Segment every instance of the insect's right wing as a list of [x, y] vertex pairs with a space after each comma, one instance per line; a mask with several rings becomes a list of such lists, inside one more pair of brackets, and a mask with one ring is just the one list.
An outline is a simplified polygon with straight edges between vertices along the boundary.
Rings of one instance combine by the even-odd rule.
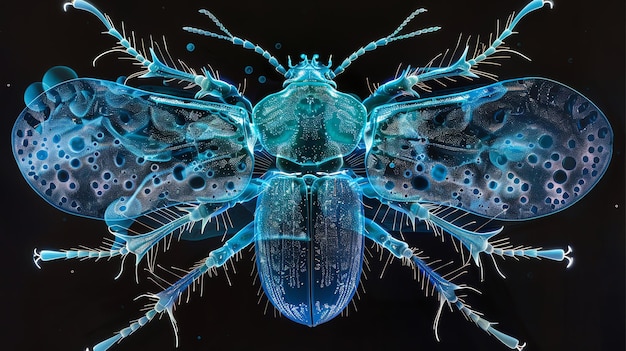
[[254, 136], [249, 125], [249, 115], [244, 109], [224, 104], [178, 98], [146, 92], [112, 82], [94, 79], [73, 79], [54, 86], [36, 98], [19, 116], [12, 131], [12, 144], [15, 158], [24, 177], [38, 194], [55, 207], [71, 213], [93, 218], [133, 218], [173, 204], [192, 202], [217, 203], [230, 201], [246, 189], [252, 177]]
[[382, 198], [398, 202], [430, 202], [464, 209], [479, 215], [507, 220], [520, 220], [547, 215], [568, 207], [587, 193], [599, 180], [608, 166], [612, 154], [613, 133], [605, 116], [592, 102], [574, 90], [557, 82], [540, 78], [527, 78], [500, 82], [485, 87], [451, 95], [381, 106], [372, 112], [366, 138], [367, 149], [366, 166], [369, 182]]

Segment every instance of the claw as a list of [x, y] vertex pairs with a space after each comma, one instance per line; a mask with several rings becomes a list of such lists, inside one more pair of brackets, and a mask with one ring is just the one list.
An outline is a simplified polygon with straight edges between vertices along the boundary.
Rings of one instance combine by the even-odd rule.
[[568, 255], [573, 252], [573, 249], [568, 244], [568, 248], [566, 253], [565, 251], [564, 258], [568, 260], [568, 264], [567, 264], [566, 268], [570, 268], [573, 264], [574, 260], [574, 258]]
[[37, 251], [36, 247], [34, 250], [33, 257], [34, 264], [38, 267], [37, 268], [41, 269], [41, 267], [38, 263], [42, 261], [41, 256], [42, 255], [38, 252]]
[[554, 5], [554, 2], [551, 0], [544, 0], [543, 3], [543, 5], [548, 4], [550, 7], [550, 9], [553, 9]]

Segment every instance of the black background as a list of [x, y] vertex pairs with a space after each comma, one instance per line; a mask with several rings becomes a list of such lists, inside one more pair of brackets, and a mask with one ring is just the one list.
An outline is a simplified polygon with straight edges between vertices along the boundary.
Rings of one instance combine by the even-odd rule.
[[[527, 350], [624, 350], [624, 298], [624, 100], [624, 1], [595, 2], [571, 0], [557, 2], [553, 10], [545, 8], [531, 14], [516, 28], [520, 33], [506, 42], [532, 59], [532, 63], [516, 57], [503, 61], [503, 67], [484, 67], [503, 78], [541, 76], [557, 80], [583, 93], [606, 113], [615, 132], [614, 157], [605, 177], [586, 198], [562, 213], [528, 222], [508, 223], [504, 233], [515, 243], [552, 247], [573, 246], [576, 262], [567, 271], [564, 264], [545, 261], [499, 261], [508, 279], [499, 279], [490, 261], [485, 261], [485, 282], [477, 281], [478, 272], [472, 266], [466, 280], [484, 293], [480, 295], [468, 292], [468, 302], [490, 320], [501, 322], [500, 329], [528, 342]], [[75, 10], [63, 13], [60, 1], [33, 2], [3, 1], [0, 7], [0, 91], [2, 114], [2, 193], [0, 270], [2, 274], [0, 293], [4, 313], [0, 317], [3, 350], [82, 350], [127, 325], [127, 321], [140, 316], [138, 310], [144, 301], [132, 302], [135, 296], [157, 289], [143, 277], [136, 286], [129, 259], [121, 279], [113, 280], [119, 269], [119, 261], [48, 263], [39, 271], [31, 260], [33, 248], [69, 248], [83, 244], [96, 247], [107, 233], [104, 223], [63, 214], [38, 197], [23, 180], [10, 152], [10, 129], [23, 107], [22, 93], [28, 84], [38, 80], [52, 65], [70, 65], [80, 76], [113, 79], [134, 72], [130, 63], [109, 54], [92, 67], [91, 59], [114, 45], [113, 39], [99, 34], [104, 28], [90, 14]], [[286, 56], [319, 53], [323, 63], [331, 53], [336, 63], [364, 44], [390, 33], [415, 7], [427, 7], [429, 12], [418, 17], [411, 29], [440, 24], [443, 30], [416, 39], [402, 41], [363, 56], [336, 80], [339, 90], [367, 96], [366, 77], [375, 82], [384, 82], [394, 75], [398, 64], [420, 65], [447, 48], [453, 48], [459, 33], [487, 35], [495, 29], [495, 21], [524, 6], [525, 1], [309, 1], [100, 1], [94, 4], [143, 38], [166, 35], [171, 53], [196, 68], [209, 63], [229, 82], [248, 80], [247, 96], [255, 103], [264, 96], [280, 89], [281, 77], [257, 55], [226, 43], [185, 33], [179, 28], [186, 24], [214, 30], [209, 20], [195, 11], [200, 8], [211, 9], [234, 34], [267, 48], [286, 66]], [[257, 285], [251, 284], [252, 252], [239, 261], [230, 287], [223, 273], [205, 283], [204, 297], [195, 296], [175, 312], [180, 326], [180, 350], [275, 348], [308, 350], [381, 349], [451, 350], [501, 350], [506, 349], [456, 312], [445, 311], [439, 327], [440, 342], [436, 342], [431, 328], [438, 301], [424, 297], [408, 269], [395, 262], [387, 270], [383, 279], [377, 279], [383, 265], [375, 257], [356, 311], [312, 329], [263, 312], [265, 300], [257, 304]], [[167, 318], [152, 322], [114, 349], [119, 350], [173, 350], [174, 336]], [[168, 256], [176, 267], [186, 267], [205, 256], [210, 244], [184, 241]], [[188, 42], [196, 43], [195, 52], [184, 50]], [[252, 75], [243, 74], [246, 65], [255, 67]], [[260, 74], [269, 79], [264, 85], [256, 81]], [[279, 51], [273, 47], [278, 41], [283, 45]], [[437, 258], [437, 250], [426, 253]]]

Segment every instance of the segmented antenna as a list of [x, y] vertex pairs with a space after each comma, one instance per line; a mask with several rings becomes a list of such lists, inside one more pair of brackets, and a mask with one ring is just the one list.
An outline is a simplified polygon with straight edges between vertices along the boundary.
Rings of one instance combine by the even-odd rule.
[[404, 28], [407, 25], [418, 15], [427, 11], [425, 8], [419, 8], [411, 13], [392, 33], [387, 36], [371, 42], [363, 47], [360, 48], [347, 57], [333, 72], [335, 76], [340, 74], [353, 62], [358, 58], [367, 52], [371, 51], [395, 41], [411, 38], [419, 35], [433, 32], [442, 28], [438, 26], [429, 27], [421, 29], [402, 35], [398, 35]]
[[257, 45], [245, 39], [242, 39], [231, 34], [227, 28], [219, 21], [216, 16], [209, 11], [202, 8], [199, 12], [209, 17], [218, 28], [224, 35], [209, 31], [193, 27], [183, 27], [183, 30], [191, 33], [198, 34], [209, 37], [228, 41], [237, 46], [240, 46], [246, 49], [254, 50], [254, 52], [264, 57], [276, 70], [284, 76], [287, 71], [278, 61], [275, 57], [271, 55], [268, 51]]

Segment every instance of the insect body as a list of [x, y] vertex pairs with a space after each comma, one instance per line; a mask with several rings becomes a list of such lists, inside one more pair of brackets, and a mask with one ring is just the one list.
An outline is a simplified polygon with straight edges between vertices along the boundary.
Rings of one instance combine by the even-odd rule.
[[[12, 134], [15, 158], [29, 184], [49, 203], [69, 213], [105, 220], [116, 241], [104, 249], [52, 250], [34, 251], [35, 263], [68, 258], [99, 258], [134, 255], [136, 266], [146, 257], [149, 270], [155, 271], [154, 247], [175, 233], [185, 238], [220, 235], [207, 224], [248, 203], [255, 204], [254, 221], [237, 226], [236, 232], [178, 280], [158, 293], [148, 295], [154, 302], [143, 316], [93, 348], [105, 351], [165, 311], [176, 329], [173, 310], [182, 293], [254, 243], [257, 269], [266, 296], [285, 317], [310, 327], [326, 322], [345, 309], [357, 289], [362, 268], [365, 237], [415, 268], [440, 300], [440, 309], [447, 303], [512, 350], [525, 346], [468, 307], [456, 293], [464, 289], [430, 267], [418, 251], [393, 235], [392, 228], [368, 215], [362, 203], [372, 199], [398, 213], [406, 225], [424, 221], [438, 233], [447, 232], [467, 250], [478, 266], [485, 255], [570, 260], [569, 251], [510, 247], [490, 240], [502, 230], [472, 230], [441, 213], [448, 207], [488, 218], [524, 220], [551, 214], [572, 205], [597, 183], [610, 161], [613, 134], [605, 116], [587, 98], [557, 82], [541, 78], [510, 80], [449, 95], [421, 98], [415, 89], [435, 81], [459, 76], [475, 78], [482, 73], [475, 68], [503, 48], [502, 44], [522, 17], [550, 2], [534, 0], [509, 20], [500, 35], [470, 58], [467, 47], [452, 64], [406, 70], [396, 78], [384, 84], [363, 101], [338, 90], [333, 79], [366, 52], [395, 41], [438, 30], [435, 26], [400, 35], [406, 24], [424, 10], [416, 10], [394, 32], [359, 49], [333, 69], [332, 62], [321, 64], [316, 56], [301, 55], [301, 62], [284, 67], [267, 50], [231, 34], [210, 12], [202, 10], [220, 28], [222, 34], [186, 27], [191, 32], [226, 40], [262, 55], [285, 78], [284, 89], [252, 105], [235, 87], [204, 70], [202, 74], [163, 63], [153, 46], [145, 53], [114, 27], [110, 19], [86, 1], [76, 0], [66, 6], [88, 11], [97, 17], [120, 43], [119, 50], [131, 56], [146, 69], [138, 75], [181, 81], [199, 87], [193, 100], [141, 90], [109, 81], [81, 78], [45, 82], [45, 91], [30, 103], [16, 122]], [[351, 156], [362, 157], [361, 171], [350, 165]], [[261, 176], [255, 176], [255, 168], [270, 159]]]

